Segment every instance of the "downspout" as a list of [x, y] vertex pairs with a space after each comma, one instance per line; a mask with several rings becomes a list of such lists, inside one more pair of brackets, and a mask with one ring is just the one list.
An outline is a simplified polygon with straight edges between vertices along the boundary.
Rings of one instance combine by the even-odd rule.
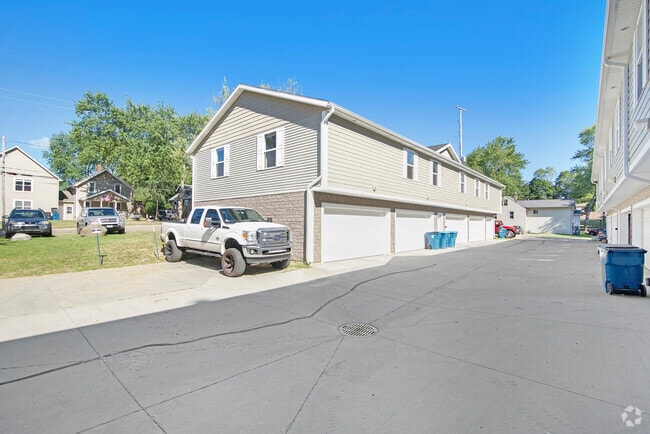
[[319, 175], [306, 188], [306, 199], [305, 238], [305, 263], [310, 264], [314, 262], [315, 234], [314, 236], [315, 224], [315, 205], [313, 189], [318, 183], [327, 184], [327, 165], [328, 143], [328, 121], [335, 110], [335, 106], [330, 104], [327, 111], [322, 111], [322, 118], [320, 128], [320, 160]]

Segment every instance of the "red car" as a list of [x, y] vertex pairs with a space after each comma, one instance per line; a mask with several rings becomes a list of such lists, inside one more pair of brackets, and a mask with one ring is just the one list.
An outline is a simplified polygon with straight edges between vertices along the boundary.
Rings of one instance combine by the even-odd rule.
[[512, 226], [504, 225], [502, 221], [500, 220], [495, 220], [495, 234], [498, 234], [500, 228], [504, 228], [506, 231], [506, 238], [513, 238], [516, 236], [517, 232], [516, 228]]

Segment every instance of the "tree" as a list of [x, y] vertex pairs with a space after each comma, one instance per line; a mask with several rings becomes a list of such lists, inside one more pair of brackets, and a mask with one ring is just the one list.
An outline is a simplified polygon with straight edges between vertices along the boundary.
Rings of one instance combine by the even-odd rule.
[[555, 186], [558, 193], [558, 197], [565, 198], [572, 198], [579, 202], [586, 202], [593, 205], [593, 201], [595, 188], [591, 181], [591, 177], [593, 160], [593, 149], [595, 138], [595, 125], [585, 129], [579, 133], [579, 140], [582, 147], [575, 152], [572, 159], [581, 163], [574, 166], [568, 171], [564, 171], [559, 174], [555, 181]]
[[555, 178], [555, 169], [549, 166], [549, 167], [537, 169], [534, 173], [533, 177], [528, 184], [528, 190], [525, 197], [527, 199], [533, 200], [542, 199], [551, 199], [556, 198], [557, 192], [554, 182]]
[[87, 93], [76, 105], [77, 120], [73, 121], [70, 133], [54, 135], [46, 157], [54, 172], [71, 183], [92, 173], [98, 165], [112, 170], [115, 174], [133, 187], [132, 201], [153, 203], [156, 211], [160, 203], [165, 203], [175, 192], [179, 184], [183, 184], [191, 179], [191, 165], [185, 150], [208, 121], [208, 116], [195, 113], [185, 116], [178, 115], [173, 108], [160, 104], [153, 106], [134, 103], [128, 98], [123, 109], [116, 107], [104, 93]]
[[527, 189], [524, 183], [521, 172], [526, 167], [529, 162], [525, 159], [523, 154], [516, 151], [516, 145], [514, 139], [499, 136], [486, 144], [485, 147], [480, 146], [467, 155], [466, 163], [468, 167], [472, 168], [497, 181], [505, 185], [504, 195], [508, 195], [512, 196], [516, 194], [524, 197]]

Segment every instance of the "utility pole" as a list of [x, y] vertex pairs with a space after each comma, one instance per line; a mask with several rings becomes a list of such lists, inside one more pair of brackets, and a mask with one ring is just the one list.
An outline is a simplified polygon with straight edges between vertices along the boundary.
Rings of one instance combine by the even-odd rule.
[[2, 157], [0, 170], [1, 172], [1, 183], [2, 205], [2, 213], [0, 214], [0, 218], [6, 214], [5, 197], [6, 192], [5, 187], [6, 169], [5, 171], [6, 138], [3, 134], [1, 141], [2, 141]]
[[459, 111], [459, 148], [461, 164], [462, 162], [464, 165], [463, 146], [463, 137], [462, 114], [466, 109], [458, 105], [456, 107]]

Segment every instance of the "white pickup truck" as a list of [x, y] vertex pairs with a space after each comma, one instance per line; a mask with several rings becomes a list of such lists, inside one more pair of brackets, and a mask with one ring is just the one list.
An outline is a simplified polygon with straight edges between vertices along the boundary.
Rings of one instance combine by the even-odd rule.
[[184, 252], [221, 257], [222, 272], [228, 277], [237, 277], [243, 275], [247, 264], [270, 263], [275, 269], [284, 269], [290, 264], [291, 252], [291, 237], [289, 228], [264, 220], [255, 210], [238, 207], [220, 207], [206, 206], [193, 210], [186, 222], [163, 222], [161, 229], [162, 250], [167, 261], [172, 262], [180, 261]]

